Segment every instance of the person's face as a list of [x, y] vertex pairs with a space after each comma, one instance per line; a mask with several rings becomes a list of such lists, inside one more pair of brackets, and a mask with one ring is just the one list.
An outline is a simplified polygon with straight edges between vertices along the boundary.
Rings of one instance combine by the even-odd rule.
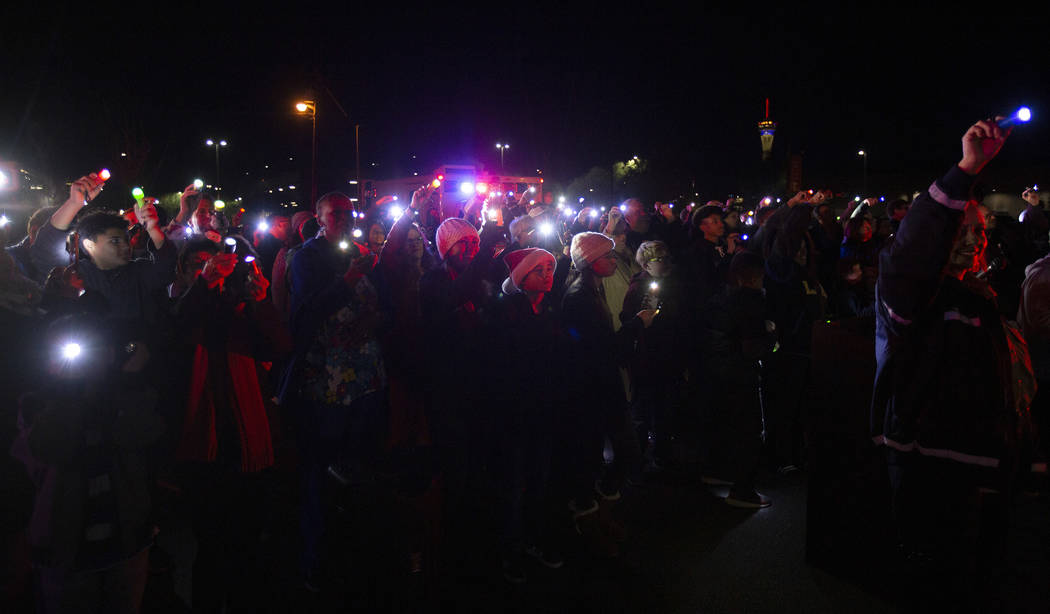
[[659, 279], [665, 278], [671, 273], [672, 265], [670, 258], [667, 254], [661, 253], [657, 253], [647, 261], [644, 268], [649, 275], [654, 278]]
[[352, 205], [349, 199], [341, 196], [335, 196], [322, 201], [318, 207], [317, 218], [325, 236], [331, 239], [345, 238], [349, 235]]
[[590, 267], [596, 276], [601, 277], [609, 277], [615, 273], [617, 265], [617, 258], [614, 251], [611, 250], [590, 264]]
[[951, 274], [960, 277], [967, 272], [976, 268], [986, 246], [985, 221], [977, 206], [968, 205], [965, 211], [961, 226], [953, 243], [949, 258], [948, 269]]
[[858, 283], [862, 280], [863, 272], [861, 265], [858, 263], [854, 263], [845, 276], [845, 281], [851, 285]]
[[192, 224], [196, 233], [201, 234], [211, 228], [212, 213], [210, 209], [201, 207], [195, 210], [192, 219]]
[[891, 214], [891, 218], [895, 221], [902, 221], [906, 214], [908, 210], [908, 206], [902, 206], [893, 210]]
[[290, 227], [290, 221], [288, 218], [280, 217], [276, 217], [271, 220], [269, 233], [277, 239], [283, 242], [288, 239]]
[[115, 228], [110, 228], [96, 236], [94, 240], [88, 239], [83, 240], [84, 247], [97, 267], [103, 270], [113, 269], [128, 263], [131, 257], [131, 249], [124, 230]]
[[418, 230], [412, 228], [407, 232], [404, 250], [405, 254], [414, 262], [420, 262], [424, 253], [424, 240]]
[[373, 250], [377, 251], [382, 248], [382, 247], [385, 242], [386, 238], [384, 230], [382, 226], [378, 224], [374, 224], [369, 228], [368, 237], [368, 241], [369, 245]]
[[720, 216], [716, 215], [711, 215], [700, 222], [699, 227], [707, 240], [716, 240], [724, 234], [724, 223]]
[[623, 216], [630, 227], [634, 232], [644, 233], [649, 230], [650, 222], [650, 217], [644, 210], [642, 202], [632, 199], [627, 202], [627, 208]]
[[548, 260], [533, 268], [522, 280], [520, 288], [527, 293], [534, 293], [539, 292], [546, 293], [550, 291], [553, 285], [555, 265], [554, 261]]
[[454, 270], [459, 271], [464, 271], [478, 253], [480, 248], [480, 242], [478, 237], [472, 236], [461, 239], [451, 246], [447, 252], [445, 259]]

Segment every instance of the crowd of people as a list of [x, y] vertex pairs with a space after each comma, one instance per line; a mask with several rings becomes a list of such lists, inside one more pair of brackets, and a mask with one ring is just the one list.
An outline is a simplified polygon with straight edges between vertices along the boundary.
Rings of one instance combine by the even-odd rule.
[[[787, 474], [805, 467], [804, 419], [814, 326], [849, 317], [875, 321], [878, 362], [872, 413], [873, 436], [889, 450], [896, 516], [906, 550], [941, 562], [969, 554], [964, 539], [976, 489], [1010, 493], [1021, 471], [1045, 459], [1036, 433], [1046, 418], [1035, 384], [1050, 378], [1047, 222], [1033, 188], [1020, 221], [989, 211], [969, 196], [974, 177], [1002, 146], [1007, 134], [991, 120], [976, 123], [963, 138], [963, 160], [913, 199], [838, 201], [830, 191], [805, 191], [745, 213], [717, 201], [693, 207], [629, 199], [605, 212], [588, 206], [566, 218], [565, 209], [496, 192], [458, 203], [443, 201], [431, 184], [416, 191], [404, 212], [381, 200], [363, 212], [348, 195], [330, 191], [309, 211], [270, 216], [255, 230], [215, 209], [213, 196], [188, 185], [170, 222], [150, 197], [119, 213], [91, 205], [107, 183], [94, 173], [72, 182], [66, 202], [31, 215], [25, 238], [0, 255], [0, 300], [5, 338], [20, 341], [5, 351], [3, 402], [12, 404], [8, 445], [35, 487], [6, 526], [27, 535], [28, 548], [8, 547], [4, 557], [32, 560], [37, 607], [51, 613], [94, 602], [108, 611], [135, 611], [143, 596], [153, 539], [165, 529], [159, 502], [176, 500], [197, 541], [191, 605], [201, 611], [249, 608], [273, 466], [294, 465], [298, 492], [301, 580], [309, 590], [323, 590], [331, 493], [366, 482], [389, 481], [398, 494], [401, 539], [391, 540], [408, 572], [433, 571], [452, 559], [462, 536], [486, 526], [498, 548], [492, 559], [509, 583], [526, 583], [530, 564], [560, 569], [567, 538], [580, 541], [594, 557], [616, 557], [627, 530], [616, 507], [632, 487], [667, 469], [691, 472], [706, 484], [728, 486], [727, 505], [757, 510], [773, 503], [756, 488], [763, 467]], [[495, 502], [484, 523], [478, 518], [478, 499]]]

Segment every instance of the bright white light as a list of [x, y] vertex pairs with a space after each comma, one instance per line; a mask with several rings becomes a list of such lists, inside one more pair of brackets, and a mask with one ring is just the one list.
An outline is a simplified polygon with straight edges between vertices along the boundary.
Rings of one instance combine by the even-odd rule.
[[593, 209], [590, 212], [590, 217], [597, 217], [599, 212]]
[[772, 199], [769, 197], [765, 197], [763, 200], [763, 204], [765, 205], [769, 205], [772, 203]]
[[650, 290], [652, 290], [654, 291], [658, 289], [658, 284], [656, 281], [652, 281], [650, 285]]
[[858, 156], [865, 156], [866, 154], [867, 153], [863, 150], [859, 150], [857, 153]]
[[1022, 122], [1026, 122], [1030, 121], [1031, 117], [1031, 110], [1027, 107], [1021, 107], [1017, 112], [1017, 118]]
[[0, 172], [0, 188], [5, 187], [9, 181], [7, 176], [4, 172]]
[[214, 141], [210, 139], [207, 139], [206, 141], [206, 145], [209, 146], [210, 146], [214, 145]]
[[571, 209], [565, 209], [565, 215], [569, 217], [573, 216], [574, 214], [573, 210]]
[[80, 344], [73, 342], [67, 342], [62, 347], [62, 357], [68, 360], [72, 360], [78, 357], [83, 352]]
[[338, 245], [340, 249], [345, 251], [348, 250], [349, 246], [349, 242], [345, 240], [341, 240]]
[[564, 203], [566, 199], [565, 198], [564, 196], [559, 196], [558, 199], [559, 203]]
[[599, 209], [603, 212], [607, 211], [605, 210], [607, 209], [603, 206]]
[[260, 231], [265, 232], [269, 230], [269, 226], [267, 222], [265, 220], [261, 220], [257, 225], [257, 229]]
[[859, 196], [855, 196], [855, 202], [859, 202], [861, 199], [862, 198], [858, 195]]
[[223, 200], [219, 199], [214, 202], [213, 205], [216, 210], [221, 210], [225, 208], [225, 203]]
[[475, 190], [474, 183], [465, 181], [460, 183], [459, 189], [461, 193], [468, 194], [473, 194]]
[[186, 235], [189, 236], [193, 234], [193, 232], [192, 227], [188, 226], [187, 226], [185, 230], [186, 230]]
[[219, 144], [221, 145], [219, 146], [227, 146], [227, 142], [225, 140], [221, 140]]
[[391, 217], [397, 220], [403, 215], [404, 211], [402, 207], [398, 206], [392, 206], [389, 211]]
[[231, 246], [236, 246], [236, 241], [237, 240], [232, 237], [226, 237], [224, 241], [225, 244]]
[[619, 209], [624, 212], [627, 210], [627, 206], [625, 205], [621, 205], [620, 204]]
[[288, 189], [292, 190], [296, 189], [296, 186], [294, 185], [290, 185], [289, 184]]
[[578, 200], [578, 202], [583, 203], [585, 199], [584, 197], [580, 197]]
[[193, 182], [193, 187], [198, 190], [199, 190], [204, 187], [204, 182], [200, 179], [195, 179]]
[[396, 195], [395, 194], [392, 198], [393, 201], [398, 201], [399, 199], [400, 198]]
[[529, 188], [529, 192], [531, 193], [535, 193], [536, 192], [536, 188], [534, 186], [530, 186]]
[[743, 234], [741, 237], [743, 241], [747, 241], [749, 238], [750, 237], [746, 234]]
[[10, 223], [10, 221], [6, 214], [0, 214], [0, 227], [4, 227]]
[[549, 223], [542, 223], [539, 228], [541, 235], [546, 236], [550, 235], [553, 231], [553, 226]]
[[362, 230], [358, 228], [355, 228], [352, 233], [353, 237], [356, 238], [361, 238], [363, 234]]

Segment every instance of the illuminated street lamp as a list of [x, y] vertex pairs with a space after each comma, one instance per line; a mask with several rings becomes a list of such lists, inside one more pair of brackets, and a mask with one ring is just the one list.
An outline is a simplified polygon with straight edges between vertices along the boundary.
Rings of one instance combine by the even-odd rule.
[[863, 162], [863, 172], [862, 189], [865, 194], [867, 193], [867, 174], [868, 154], [866, 150], [862, 149], [857, 151], [857, 155], [861, 157]]
[[216, 169], [215, 185], [217, 191], [221, 191], [220, 183], [219, 164], [219, 151], [220, 147], [226, 147], [228, 144], [226, 140], [220, 140], [216, 141], [210, 138], [205, 141], [206, 146], [210, 147], [214, 147], [215, 151]]
[[315, 101], [309, 100], [300, 101], [295, 104], [295, 109], [297, 113], [310, 117], [312, 124], [312, 152], [311, 175], [311, 203], [316, 203], [317, 195], [316, 165], [317, 159], [316, 118], [317, 109]]
[[500, 150], [501, 164], [501, 173], [504, 169], [504, 158], [505, 150], [508, 150], [510, 148], [510, 144], [497, 143], [496, 148]]

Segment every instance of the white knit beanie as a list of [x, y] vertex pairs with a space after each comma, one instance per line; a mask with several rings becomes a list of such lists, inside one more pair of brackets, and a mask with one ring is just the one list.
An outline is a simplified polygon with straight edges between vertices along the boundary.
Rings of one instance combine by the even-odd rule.
[[615, 243], [611, 238], [603, 234], [594, 232], [583, 232], [574, 236], [571, 243], [570, 256], [574, 265], [578, 269], [582, 269], [588, 266], [593, 262], [615, 248]]
[[442, 222], [437, 229], [435, 238], [439, 255], [444, 261], [446, 252], [456, 243], [466, 237], [479, 237], [477, 230], [468, 222], [461, 218], [450, 218]]

